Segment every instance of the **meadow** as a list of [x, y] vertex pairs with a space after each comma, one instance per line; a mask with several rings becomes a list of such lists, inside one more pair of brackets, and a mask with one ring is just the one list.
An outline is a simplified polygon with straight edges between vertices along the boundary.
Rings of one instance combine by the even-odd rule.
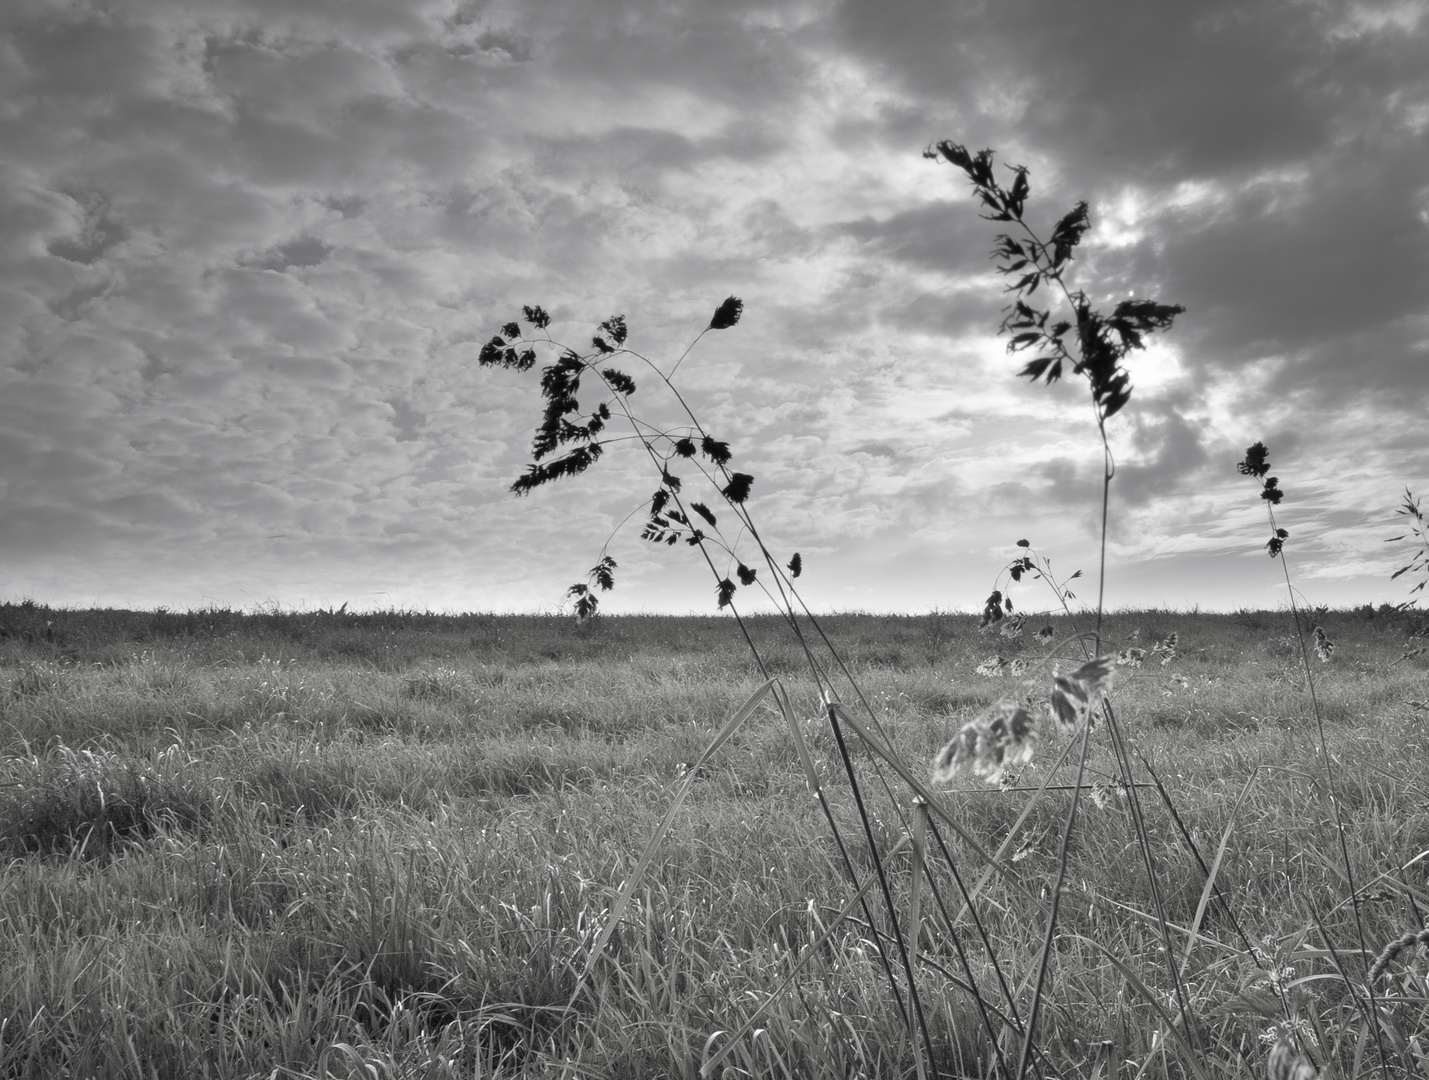
[[[831, 835], [784, 715], [767, 701], [696, 771], [714, 733], [766, 680], [728, 616], [444, 616], [414, 613], [57, 610], [30, 603], [0, 606], [0, 1077], [694, 1077], [722, 1050], [716, 1077], [991, 1076], [999, 1066], [997, 1009], [1030, 998], [1072, 777], [1055, 736], [998, 786], [965, 776], [935, 796], [962, 831], [934, 830], [945, 888], [924, 893], [915, 931], [911, 792], [854, 743], [852, 755], [873, 833], [865, 833], [816, 686], [780, 617], [745, 618], [767, 669], [785, 687], [841, 837]], [[1033, 1075], [1094, 1078], [1194, 1075], [1171, 1038], [1193, 1038], [1209, 1076], [1265, 1076], [1267, 1050], [1287, 1024], [1330, 1074], [1428, 1075], [1429, 988], [1419, 947], [1429, 905], [1429, 656], [1409, 655], [1422, 615], [1369, 609], [1315, 613], [1334, 649], [1314, 671], [1332, 778], [1324, 770], [1291, 613], [1109, 612], [1101, 630], [1112, 649], [1146, 648], [1176, 633], [1175, 657], [1119, 666], [1111, 696], [1127, 738], [1182, 986], [1173, 987], [1116, 763], [1100, 737], [1091, 738], [1080, 819], [1068, 849]], [[1059, 641], [1074, 630], [1070, 615], [1036, 617], [1023, 637], [980, 632], [975, 614], [837, 615], [820, 620], [900, 758], [925, 779], [939, 746], [1006, 693], [1045, 693], [1045, 675], [988, 658], [1040, 660], [1054, 649], [1029, 631], [1046, 623]], [[864, 878], [880, 860], [913, 955], [932, 1060], [918, 1061], [883, 952], [892, 922], [883, 906], [853, 907], [846, 859]], [[622, 883], [654, 835], [656, 853], [589, 976], [580, 978]], [[976, 905], [948, 903], [982, 874]], [[658, 825], [685, 784], [689, 793], [662, 836]], [[1376, 953], [1402, 943], [1368, 979]], [[1344, 849], [1326, 797], [1339, 804]]]

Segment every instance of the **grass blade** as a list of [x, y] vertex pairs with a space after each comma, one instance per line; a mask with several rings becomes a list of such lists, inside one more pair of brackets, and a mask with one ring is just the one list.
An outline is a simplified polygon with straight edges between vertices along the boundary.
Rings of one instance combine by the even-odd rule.
[[913, 865], [908, 908], [908, 931], [907, 938], [913, 960], [917, 959], [922, 928], [921, 915], [921, 903], [925, 870], [925, 852], [928, 812], [926, 804], [919, 798], [915, 798], [913, 816], [912, 853]]
[[571, 997], [573, 1002], [620, 922], [624, 912], [684, 801], [701, 768], [746, 721], [776, 684], [777, 679], [769, 678], [729, 718], [687, 773], [679, 787], [674, 801], [644, 849], [611, 908], [605, 925], [592, 947]]
[[1210, 1076], [1200, 1062], [1199, 1055], [1183, 1033], [1178, 1022], [1167, 1013], [1161, 1001], [1129, 966], [1101, 943], [1079, 934], [1069, 934], [1070, 938], [1083, 942], [1100, 952], [1156, 1011], [1165, 1022], [1166, 1030], [1176, 1041], [1182, 1050], [1181, 1061], [1198, 1080], [1210, 1080]]
[[[870, 876], [859, 887], [825, 928], [818, 938], [807, 945], [784, 979], [749, 1016], [741, 1027], [730, 1035], [724, 1047], [706, 1060], [700, 1070], [702, 1076], [708, 1076], [755, 1026], [769, 1007], [792, 985], [802, 969], [819, 951], [857, 906], [862, 904], [868, 892], [874, 885], [877, 878]], [[907, 848], [910, 842], [909, 837], [902, 837], [885, 855], [884, 860], [890, 863]], [[879, 934], [877, 928], [869, 924], [870, 933]]]
[[1259, 770], [1255, 768], [1246, 780], [1232, 808], [1215, 856], [1208, 873], [1191, 926], [1181, 963], [1181, 979], [1185, 978], [1187, 966], [1194, 948], [1201, 924], [1215, 889], [1215, 884], [1238, 813]]
[[934, 792], [903, 763], [895, 753], [874, 736], [853, 717], [848, 710], [837, 703], [831, 703], [829, 708], [836, 711], [841, 722], [848, 724], [870, 750], [887, 763], [929, 807], [930, 811], [934, 813], [986, 862], [1000, 871], [1008, 883], [1014, 886], [1035, 902], [1041, 902], [1009, 867], [988, 851], [968, 830], [937, 802]]

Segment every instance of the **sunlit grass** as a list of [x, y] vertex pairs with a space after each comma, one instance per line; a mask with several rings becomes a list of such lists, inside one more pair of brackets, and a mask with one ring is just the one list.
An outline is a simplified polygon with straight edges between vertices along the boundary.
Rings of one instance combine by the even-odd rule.
[[[571, 1002], [577, 974], [614, 894], [712, 730], [759, 683], [728, 620], [602, 617], [580, 632], [567, 620], [434, 619], [387, 631], [309, 616], [237, 618], [211, 635], [184, 633], [184, 617], [41, 611], [56, 635], [24, 637], [25, 611], [0, 608], [0, 699], [4, 722], [0, 838], [4, 850], [0, 1076], [138, 1076], [356, 1076], [365, 1065], [386, 1076], [695, 1076], [707, 1049], [763, 1004], [759, 1030], [724, 1063], [756, 1076], [905, 1075], [913, 1066], [906, 1032], [861, 916], [838, 926], [779, 1000], [769, 1001], [802, 949], [818, 941], [848, 897], [847, 880], [781, 720], [770, 714], [747, 725], [705, 768], [588, 989]], [[1265, 1067], [1266, 971], [1282, 972], [1303, 1023], [1321, 1028], [1325, 1046], [1353, 1060], [1353, 1006], [1320, 977], [1334, 970], [1315, 923], [1329, 912], [1343, 929], [1345, 887], [1320, 797], [1316, 742], [1280, 617], [1112, 614], [1103, 629], [1117, 642], [1180, 634], [1175, 664], [1120, 670], [1116, 700], [1176, 808], [1177, 825], [1155, 791], [1142, 791], [1157, 846], [1168, 919], [1183, 928], [1195, 920], [1205, 879], [1184, 836], [1208, 863], [1231, 826], [1216, 878], [1226, 904], [1206, 911], [1184, 975], [1210, 1046], [1250, 1077]], [[1424, 659], [1400, 662], [1408, 617], [1368, 619], [1332, 612], [1321, 619], [1338, 648], [1316, 679], [1372, 949], [1418, 929], [1428, 898], [1429, 796]], [[1148, 1061], [1161, 1015], [1090, 940], [1126, 959], [1155, 994], [1160, 940], [1139, 875], [1126, 873], [1127, 826], [1110, 754], [1093, 746], [1083, 816], [1072, 848], [1042, 1043], [1046, 1070], [1091, 1077], [1099, 1060]], [[922, 761], [1016, 680], [976, 675], [988, 643], [971, 616], [837, 617], [832, 629], [888, 734], [908, 761]], [[980, 917], [1009, 980], [1026, 981], [1041, 943], [1037, 890], [1053, 868], [1068, 792], [1047, 792], [1008, 848], [1017, 879], [990, 884]], [[991, 1058], [939, 911], [925, 907], [920, 968], [936, 1064], [949, 1075], [985, 1075]], [[1047, 745], [1006, 791], [966, 782], [942, 797], [989, 847], [1001, 842], [1061, 746]], [[812, 685], [791, 676], [790, 689], [853, 860], [866, 870], [870, 859]], [[1422, 965], [1410, 948], [1390, 963], [1378, 991], [1399, 1031], [1418, 1032], [1429, 1022]], [[903, 838], [903, 824], [883, 810], [873, 822], [881, 853]], [[889, 862], [897, 897], [906, 899], [913, 865], [906, 848]], [[1246, 960], [1237, 925], [1266, 956], [1265, 970]], [[968, 957], [979, 977], [993, 977], [986, 952]], [[977, 860], [944, 833], [962, 865]]]

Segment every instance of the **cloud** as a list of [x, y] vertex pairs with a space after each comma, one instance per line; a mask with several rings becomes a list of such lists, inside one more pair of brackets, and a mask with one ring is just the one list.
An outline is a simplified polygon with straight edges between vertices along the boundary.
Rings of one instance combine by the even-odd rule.
[[[201, 6], [150, 0], [111, 11], [26, 0], [5, 11], [0, 39], [0, 537], [14, 558], [0, 592], [147, 604], [291, 597], [444, 607], [552, 605], [610, 538], [623, 567], [612, 607], [705, 607], [711, 590], [693, 569], [615, 529], [655, 483], [633, 444], [614, 445], [596, 471], [518, 502], [507, 491], [524, 467], [539, 405], [534, 379], [475, 367], [479, 346], [528, 302], [547, 306], [560, 341], [580, 347], [610, 313], [628, 315], [632, 346], [667, 371], [727, 294], [746, 300], [740, 327], [705, 337], [680, 367], [680, 391], [757, 480], [752, 504], [779, 552], [810, 551], [810, 585], [868, 606], [927, 603], [936, 577], [940, 603], [978, 603], [1007, 536], [1029, 531], [1080, 559], [1099, 528], [1100, 458], [1079, 382], [1029, 387], [995, 336], [1004, 297], [986, 256], [993, 237], [957, 175], [918, 156], [929, 141], [950, 136], [1032, 168], [1034, 217], [1046, 223], [1087, 197], [1095, 222], [1072, 276], [1101, 305], [1133, 292], [1188, 306], [1166, 343], [1133, 361], [1133, 405], [1114, 422], [1116, 545], [1147, 590], [1176, 582], [1170, 551], [1233, 550], [1217, 498], [1244, 499], [1223, 475], [1249, 441], [1266, 438], [1295, 488], [1307, 573], [1328, 582], [1337, 563], [1372, 581], [1363, 526], [1429, 465], [1420, 430], [1426, 397], [1429, 76], [1420, 63], [1429, 26], [1413, 6], [1079, 8], [1038, 5], [510, 3], [227, 0]], [[640, 410], [664, 430], [688, 421], [651, 369], [630, 358]]]

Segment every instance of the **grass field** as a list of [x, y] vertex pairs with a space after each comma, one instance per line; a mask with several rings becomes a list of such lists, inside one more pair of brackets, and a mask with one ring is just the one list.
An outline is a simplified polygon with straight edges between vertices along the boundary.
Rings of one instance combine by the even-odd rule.
[[[877, 905], [837, 921], [853, 890], [781, 715], [760, 710], [700, 773], [590, 980], [576, 981], [614, 896], [716, 728], [764, 681], [731, 619], [603, 616], [583, 625], [556, 617], [77, 611], [0, 605], [0, 1077], [692, 1077], [756, 1009], [761, 1019], [714, 1071], [716, 1076], [913, 1076], [911, 1044], [873, 943], [888, 917]], [[1429, 986], [1413, 944], [1392, 959], [1366, 999], [1365, 971], [1377, 950], [1423, 925], [1429, 902], [1429, 671], [1425, 655], [1403, 659], [1411, 616], [1330, 611], [1318, 617], [1336, 650], [1315, 672], [1334, 776], [1328, 791], [1291, 618], [1287, 613], [1187, 614], [1157, 611], [1109, 615], [1104, 630], [1119, 648], [1180, 635], [1176, 660], [1119, 669], [1113, 701], [1139, 755], [1138, 778], [1178, 949], [1200, 925], [1180, 968], [1207, 1076], [1262, 1076], [1274, 1026], [1293, 1022], [1327, 1074], [1428, 1075]], [[1109, 751], [1092, 735], [1093, 782], [1072, 844], [1035, 1075], [1094, 1078], [1189, 1075], [1165, 1043], [1177, 1003]], [[1055, 739], [1004, 789], [968, 780], [938, 796], [972, 838], [1008, 853], [977, 908], [982, 938], [965, 911], [924, 903], [918, 974], [938, 1069], [943, 1076], [988, 1076], [995, 1056], [978, 1009], [1000, 977], [1016, 1000], [1028, 997], [1068, 791], [1048, 790], [1009, 834], [1062, 748]], [[952, 732], [1019, 680], [976, 673], [990, 654], [1041, 658], [1037, 642], [979, 635], [973, 615], [853, 616], [823, 620], [901, 756], [921, 777]], [[785, 679], [858, 872], [905, 836], [909, 797], [854, 752], [877, 831], [872, 849], [853, 815], [849, 785], [802, 662], [773, 618], [750, 624], [773, 673]], [[1344, 814], [1365, 954], [1326, 797], [1332, 793]], [[953, 862], [969, 881], [985, 870], [973, 847], [945, 832]], [[888, 860], [900, 909], [914, 875], [907, 845]], [[1376, 1049], [1362, 1000], [1374, 1000], [1385, 1049]], [[1200, 910], [1211, 866], [1219, 899]]]

